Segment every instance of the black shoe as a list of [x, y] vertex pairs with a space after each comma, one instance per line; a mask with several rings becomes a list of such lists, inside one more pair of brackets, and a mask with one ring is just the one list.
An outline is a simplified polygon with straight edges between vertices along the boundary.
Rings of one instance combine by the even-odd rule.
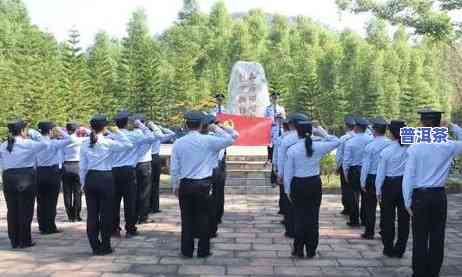
[[345, 210], [343, 210], [339, 213], [342, 215], [349, 215], [349, 212], [348, 211], [344, 209]]
[[351, 227], [360, 227], [361, 225], [359, 223], [355, 222], [347, 222], [346, 224]]
[[284, 236], [290, 238], [294, 238], [294, 234], [288, 233], [290, 232], [285, 232]]
[[282, 215], [284, 213], [282, 211], [278, 211], [277, 214]]
[[361, 239], [362, 238], [366, 240], [372, 240], [374, 239], [374, 235], [372, 235], [364, 233], [364, 234], [361, 235]]
[[84, 220], [79, 216], [74, 220], [77, 222], [81, 222]]
[[222, 219], [220, 219], [216, 222], [219, 224], [222, 224]]
[[187, 254], [189, 255], [181, 254], [180, 256], [185, 259], [189, 259], [193, 258], [193, 254], [189, 254], [191, 255]]
[[17, 246], [22, 249], [28, 248], [32, 247], [36, 245], [36, 243], [32, 241], [32, 242], [22, 245]]
[[304, 254], [303, 251], [294, 251], [296, 250], [292, 251], [291, 256], [295, 258], [299, 258], [302, 259], [304, 258]]
[[217, 238], [218, 236], [216, 232], [214, 234], [213, 232], [210, 236], [210, 238]]
[[114, 252], [113, 248], [109, 247], [109, 248], [102, 250], [96, 251], [96, 255], [101, 256], [109, 255], [110, 254], [114, 253]]
[[154, 210], [150, 212], [153, 214], [160, 213], [163, 211], [159, 209], [160, 210]]
[[316, 253], [307, 253], [306, 257], [309, 259], [311, 259], [315, 257], [316, 255]]
[[111, 235], [111, 237], [117, 238], [121, 238], [121, 235], [119, 230], [114, 230]]
[[73, 223], [74, 222], [77, 220], [73, 218], [69, 218], [69, 222]]
[[280, 224], [285, 225], [286, 225], [286, 221], [285, 220], [281, 220], [280, 223]]
[[206, 254], [198, 254], [198, 258], [206, 258], [212, 256], [213, 254], [214, 253], [210, 252]]
[[383, 250], [383, 255], [388, 257], [390, 258], [392, 258], [396, 255], [391, 251], [387, 250]]
[[132, 231], [126, 232], [126, 238], [128, 239], [134, 237], [139, 236], [139, 232], [135, 230], [136, 231]]

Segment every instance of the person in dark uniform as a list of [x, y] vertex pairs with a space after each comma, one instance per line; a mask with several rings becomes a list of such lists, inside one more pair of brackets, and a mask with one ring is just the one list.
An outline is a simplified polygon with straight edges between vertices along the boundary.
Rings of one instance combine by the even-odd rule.
[[341, 212], [342, 215], [348, 215], [350, 210], [350, 205], [348, 201], [348, 195], [349, 195], [348, 191], [349, 187], [346, 182], [345, 177], [343, 173], [343, 169], [342, 165], [343, 159], [344, 149], [346, 141], [347, 141], [353, 137], [354, 133], [353, 129], [355, 124], [354, 116], [350, 115], [346, 115], [344, 119], [346, 133], [340, 138], [341, 142], [340, 146], [336, 149], [336, 162], [338, 173], [340, 177], [341, 189], [341, 198], [343, 209]]
[[[136, 179], [136, 165], [140, 157], [140, 153], [139, 148], [145, 145], [149, 145], [157, 140], [153, 133], [142, 123], [138, 120], [131, 120], [131, 113], [125, 111], [121, 111], [114, 117], [114, 121], [120, 133], [112, 134], [109, 137], [114, 140], [123, 142], [127, 137], [134, 146], [134, 147], [122, 152], [114, 154], [112, 171], [114, 179], [115, 195], [112, 236], [115, 237], [120, 237], [120, 205], [123, 198], [124, 210], [126, 237], [132, 237], [138, 235], [136, 224], [138, 219], [136, 209], [137, 192]], [[129, 130], [129, 122], [143, 132]]]
[[59, 153], [68, 145], [71, 143], [70, 136], [59, 128], [56, 128], [64, 139], [59, 139], [53, 138], [51, 132], [56, 127], [54, 123], [50, 122], [41, 122], [37, 125], [41, 135], [37, 135], [36, 140], [48, 140], [48, 147], [37, 155], [37, 218], [40, 232], [43, 234], [52, 234], [62, 232], [57, 229], [55, 221], [56, 215], [57, 203], [60, 189], [61, 179], [61, 171], [59, 167], [60, 162], [61, 162]]
[[169, 129], [158, 126], [160, 130], [160, 133], [157, 140], [152, 144], [152, 150], [151, 148], [152, 156], [151, 166], [152, 168], [152, 184], [151, 205], [152, 205], [151, 209], [151, 213], [161, 213], [160, 206], [160, 183], [161, 167], [161, 163], [160, 152], [161, 144], [169, 141], [173, 139], [177, 134]]
[[[63, 153], [63, 182], [62, 186], [64, 203], [68, 217], [70, 222], [79, 221], [83, 221], [80, 215], [81, 209], [81, 199], [82, 193], [79, 175], [80, 148], [83, 142], [87, 138], [84, 136], [79, 136], [75, 133], [79, 127], [79, 125], [75, 123], [66, 123], [66, 129], [70, 137], [71, 143], [64, 148]], [[90, 130], [83, 128], [87, 136], [90, 134]]]
[[[445, 184], [453, 159], [457, 156], [462, 154], [462, 129], [455, 124], [451, 124], [452, 131], [456, 134], [458, 141], [450, 141], [446, 143], [419, 143], [411, 145], [408, 150], [408, 156], [403, 179], [403, 196], [405, 205], [412, 218], [413, 246], [412, 259], [413, 277], [439, 276], [444, 257], [445, 231], [447, 215], [447, 201], [445, 189]], [[422, 126], [436, 128], [440, 127], [442, 112], [426, 109], [420, 112]]]
[[[140, 157], [136, 166], [137, 186], [137, 208], [138, 224], [144, 224], [148, 222], [148, 217], [151, 209], [152, 199], [151, 201], [152, 191], [152, 169], [151, 165], [152, 157], [151, 148], [152, 150], [152, 144], [144, 144], [146, 145], [141, 145], [138, 149]], [[138, 120], [144, 124], [145, 120], [144, 115], [140, 114], [133, 115], [133, 120]], [[140, 134], [144, 133], [138, 128], [134, 129]]]
[[369, 135], [365, 133], [369, 123], [369, 121], [361, 117], [355, 117], [355, 135], [345, 143], [345, 146], [342, 165], [345, 179], [349, 187], [348, 191], [349, 193], [348, 202], [351, 203], [351, 208], [349, 216], [350, 220], [347, 224], [352, 227], [359, 227], [360, 225], [359, 218], [360, 220], [360, 209], [359, 204], [361, 192], [360, 178], [361, 172], [361, 167], [364, 156], [366, 146], [372, 139]]
[[[401, 258], [406, 250], [410, 227], [410, 218], [405, 208], [404, 201], [402, 194], [402, 183], [405, 166], [408, 157], [406, 145], [401, 144], [400, 128], [406, 127], [405, 121], [392, 120], [389, 126], [392, 142], [389, 146], [382, 151], [380, 155], [375, 183], [377, 198], [381, 203], [381, 228], [382, 240], [384, 247], [383, 254], [389, 257], [396, 257]], [[398, 224], [397, 232], [395, 227], [396, 217]], [[395, 234], [397, 233], [397, 240], [395, 244]]]
[[[292, 255], [299, 258], [304, 258], [304, 248], [306, 248], [307, 258], [315, 257], [319, 239], [319, 216], [322, 194], [320, 172], [320, 162], [323, 157], [340, 145], [340, 140], [334, 136], [329, 136], [325, 130], [321, 127], [313, 127], [311, 121], [299, 121], [296, 126], [299, 139], [297, 143], [290, 147], [287, 153], [284, 172], [284, 184], [285, 192], [292, 203], [294, 211], [295, 233], [294, 245]], [[312, 134], [322, 138], [320, 141], [312, 141]]]
[[[281, 136], [278, 137], [274, 145], [273, 156], [272, 161], [272, 172], [275, 176], [271, 178], [273, 178], [277, 179], [277, 171], [278, 173], [277, 165], [279, 148], [284, 137], [288, 134], [289, 130], [289, 124], [287, 120], [288, 119], [284, 119], [282, 125], [282, 132]], [[279, 198], [278, 203], [279, 209], [278, 214], [283, 215], [287, 214], [287, 204], [285, 200], [286, 199], [286, 195], [284, 191], [284, 188], [282, 184], [277, 184], [277, 180], [274, 181], [279, 188]]]
[[89, 140], [84, 143], [81, 148], [80, 174], [80, 178], [84, 188], [85, 197], [87, 205], [87, 235], [94, 255], [105, 255], [110, 254], [114, 251], [111, 247], [111, 235], [113, 220], [114, 198], [114, 184], [112, 170], [114, 162], [114, 154], [128, 150], [134, 146], [125, 135], [117, 130], [113, 133], [119, 135], [119, 141], [115, 141], [104, 136], [108, 122], [106, 116], [99, 115], [93, 117], [90, 121], [92, 132]]
[[35, 197], [37, 190], [35, 164], [37, 152], [38, 153], [47, 148], [47, 141], [41, 141], [37, 142], [27, 138], [26, 127], [26, 122], [19, 120], [7, 124], [9, 135], [7, 141], [0, 145], [0, 166], [4, 172], [2, 174], [4, 195], [7, 207], [7, 214], [8, 236], [10, 240], [12, 248], [26, 248], [36, 245], [32, 240], [31, 231], [31, 224], [34, 212]]
[[377, 201], [375, 183], [380, 154], [391, 142], [385, 135], [387, 128], [387, 121], [382, 118], [371, 119], [374, 139], [366, 146], [362, 164], [360, 182], [364, 200], [361, 208], [364, 212], [364, 218], [365, 232], [360, 236], [364, 239], [370, 240], [374, 239], [376, 219]]
[[173, 190], [179, 199], [181, 214], [181, 252], [184, 257], [192, 257], [194, 250], [194, 237], [196, 233], [199, 238], [198, 249], [198, 257], [206, 257], [211, 255], [210, 248], [210, 223], [209, 204], [211, 193], [212, 178], [213, 170], [216, 164], [216, 158], [219, 152], [234, 143], [236, 137], [214, 124], [210, 125], [209, 130], [216, 135], [205, 135], [200, 133], [206, 114], [200, 112], [192, 111], [185, 114], [186, 126], [190, 132], [175, 142], [172, 148], [171, 159], [171, 177]]
[[[296, 129], [297, 123], [300, 121], [307, 121], [310, 119], [305, 114], [299, 113], [293, 113], [288, 116], [287, 120], [289, 127], [289, 132], [284, 137], [281, 141], [280, 146], [278, 149], [277, 172], [278, 178], [278, 182], [282, 187], [284, 184], [284, 176], [285, 164], [287, 157], [287, 152], [290, 147], [298, 142], [299, 138]], [[294, 226], [294, 214], [293, 207], [292, 203], [288, 199], [286, 194], [284, 194], [284, 198], [285, 206], [286, 210], [284, 215], [284, 219], [282, 222], [285, 226], [285, 236], [288, 237], [293, 238], [295, 234]]]

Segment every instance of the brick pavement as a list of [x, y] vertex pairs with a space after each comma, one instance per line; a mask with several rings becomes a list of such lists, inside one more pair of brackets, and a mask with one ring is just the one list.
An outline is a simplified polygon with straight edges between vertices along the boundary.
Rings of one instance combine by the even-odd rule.
[[[0, 199], [0, 276], [5, 277], [15, 276], [92, 277], [186, 276], [408, 276], [411, 272], [410, 250], [402, 260], [386, 258], [381, 255], [382, 246], [380, 240], [366, 241], [358, 239], [362, 229], [351, 229], [346, 227], [344, 218], [340, 214], [339, 195], [324, 195], [320, 218], [321, 234], [318, 256], [311, 260], [295, 260], [290, 257], [291, 241], [283, 237], [283, 228], [279, 223], [281, 218], [276, 215], [276, 195], [228, 195], [224, 222], [219, 231], [219, 237], [213, 240], [213, 248], [214, 256], [207, 259], [183, 259], [179, 257], [179, 212], [177, 202], [172, 196], [164, 194], [161, 200], [162, 213], [151, 217], [155, 222], [140, 227], [141, 236], [128, 240], [124, 238], [112, 240], [116, 251], [113, 255], [101, 257], [92, 257], [85, 233], [85, 223], [67, 223], [61, 198], [59, 202], [58, 225], [64, 232], [56, 235], [44, 236], [38, 234], [36, 221], [33, 225], [33, 236], [37, 243], [34, 248], [27, 250], [10, 250], [6, 229], [6, 210], [2, 195]], [[448, 218], [445, 265], [442, 271], [442, 276], [462, 276], [462, 194], [449, 196], [449, 214]]]

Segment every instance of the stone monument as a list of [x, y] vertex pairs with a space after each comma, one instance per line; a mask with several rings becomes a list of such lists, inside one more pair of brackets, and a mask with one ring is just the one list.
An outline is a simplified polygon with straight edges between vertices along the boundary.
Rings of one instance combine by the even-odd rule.
[[258, 63], [239, 61], [233, 67], [228, 88], [228, 112], [231, 114], [256, 117], [264, 117], [266, 108], [270, 103], [270, 99], [268, 89], [268, 85], [263, 67]]

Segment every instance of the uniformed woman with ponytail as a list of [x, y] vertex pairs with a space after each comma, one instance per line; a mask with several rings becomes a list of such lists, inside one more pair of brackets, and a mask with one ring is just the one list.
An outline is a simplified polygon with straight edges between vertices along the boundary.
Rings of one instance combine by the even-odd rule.
[[[285, 192], [292, 203], [294, 211], [295, 231], [294, 247], [292, 255], [299, 258], [304, 258], [304, 246], [306, 249], [306, 256], [309, 258], [315, 257], [319, 239], [319, 216], [322, 194], [320, 172], [320, 162], [323, 157], [340, 145], [340, 140], [334, 136], [329, 136], [325, 130], [321, 127], [313, 127], [311, 121], [299, 121], [296, 125], [297, 134], [299, 139], [297, 143], [290, 147], [287, 153], [287, 158], [284, 169], [284, 186]], [[321, 137], [320, 141], [313, 141], [311, 137], [313, 135]]]
[[26, 129], [26, 124], [20, 120], [8, 124], [9, 137], [6, 142], [0, 145], [0, 166], [3, 170], [3, 187], [7, 208], [8, 235], [13, 248], [25, 248], [33, 246], [31, 235], [31, 223], [33, 218], [35, 198], [37, 190], [36, 177], [36, 173], [34, 169], [37, 153], [45, 149], [48, 144], [44, 141], [38, 142], [27, 138]]
[[122, 133], [116, 130], [119, 140], [115, 141], [103, 136], [107, 131], [108, 119], [104, 116], [94, 116], [90, 122], [92, 130], [89, 141], [87, 141], [81, 146], [80, 176], [84, 189], [87, 206], [87, 234], [94, 255], [106, 255], [113, 252], [110, 241], [112, 228], [114, 197], [114, 184], [112, 174], [112, 170], [114, 157], [114, 153], [121, 152], [129, 149], [134, 146], [127, 137]]
[[[401, 258], [405, 252], [409, 235], [410, 227], [410, 217], [406, 210], [402, 193], [402, 188], [403, 176], [408, 156], [408, 147], [401, 144], [400, 129], [406, 127], [405, 122], [395, 120], [390, 123], [389, 128], [393, 142], [381, 152], [375, 182], [377, 198], [381, 201], [382, 206], [381, 213], [381, 234], [384, 247], [383, 252], [384, 256]], [[397, 232], [395, 226], [396, 216], [398, 224]], [[395, 244], [395, 234], [397, 233], [397, 239]]]

